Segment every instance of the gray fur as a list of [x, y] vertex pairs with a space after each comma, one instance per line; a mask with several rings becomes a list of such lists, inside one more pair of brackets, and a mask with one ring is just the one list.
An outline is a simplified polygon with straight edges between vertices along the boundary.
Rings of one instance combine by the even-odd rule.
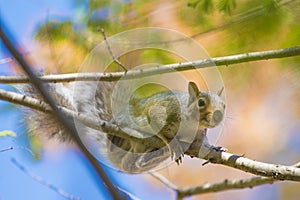
[[[147, 171], [157, 167], [172, 154], [178, 162], [185, 150], [179, 146], [178, 139], [189, 142], [193, 141], [204, 129], [213, 127], [219, 124], [223, 117], [225, 105], [218, 95], [214, 93], [199, 91], [196, 84], [192, 83], [188, 93], [177, 91], [168, 91], [158, 93], [144, 99], [137, 99], [126, 105], [122, 109], [116, 116], [113, 116], [113, 107], [117, 100], [112, 98], [112, 94], [115, 86], [114, 82], [103, 82], [81, 82], [71, 83], [67, 85], [61, 84], [53, 84], [49, 85], [49, 91], [53, 96], [57, 104], [84, 114], [93, 119], [101, 119], [115, 123], [121, 127], [129, 127], [138, 131], [142, 135], [134, 135], [137, 137], [143, 137], [156, 135], [166, 143], [166, 146], [159, 149], [150, 148], [134, 142], [113, 136], [107, 134], [84, 126], [77, 122], [76, 123], [79, 133], [88, 145], [87, 141], [92, 140], [98, 144], [98, 151], [107, 157], [114, 166], [123, 171], [130, 173], [137, 173]], [[71, 141], [63, 127], [58, 124], [52, 116], [37, 111], [27, 110], [26, 117], [30, 133], [46, 136], [50, 138], [58, 138], [62, 141]], [[24, 94], [37, 98], [41, 98], [30, 85], [20, 89]], [[199, 98], [204, 98], [207, 103], [202, 109], [198, 108], [198, 102]], [[125, 93], [128, 91], [117, 91]]]

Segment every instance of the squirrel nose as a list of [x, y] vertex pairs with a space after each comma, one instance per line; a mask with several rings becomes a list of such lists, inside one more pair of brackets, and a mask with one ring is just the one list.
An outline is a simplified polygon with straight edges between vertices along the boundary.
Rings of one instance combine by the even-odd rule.
[[223, 113], [219, 110], [215, 110], [217, 111], [214, 111], [213, 115], [213, 119], [215, 122], [216, 123], [222, 122], [221, 121], [223, 117]]

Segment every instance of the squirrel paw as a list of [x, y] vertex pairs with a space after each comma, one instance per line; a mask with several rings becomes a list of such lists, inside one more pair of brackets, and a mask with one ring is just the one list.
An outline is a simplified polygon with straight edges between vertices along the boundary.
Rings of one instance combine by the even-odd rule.
[[182, 164], [182, 158], [184, 157], [184, 153], [182, 148], [178, 141], [177, 140], [173, 140], [170, 144], [169, 149], [171, 153], [171, 159], [176, 161], [175, 162], [179, 165], [181, 162]]
[[229, 150], [225, 148], [220, 146], [213, 146], [212, 149], [217, 151], [224, 152], [228, 151]]

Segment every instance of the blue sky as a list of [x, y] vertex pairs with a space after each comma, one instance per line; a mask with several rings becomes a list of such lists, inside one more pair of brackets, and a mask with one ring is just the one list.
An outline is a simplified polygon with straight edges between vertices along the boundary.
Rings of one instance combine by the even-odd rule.
[[[6, 199], [12, 200], [25, 199], [61, 200], [66, 199], [49, 188], [52, 186], [45, 186], [40, 182], [46, 182], [74, 196], [83, 199], [107, 199], [108, 196], [94, 178], [96, 176], [88, 163], [81, 153], [75, 148], [64, 146], [55, 151], [42, 151], [42, 159], [38, 160], [34, 159], [30, 151], [30, 147], [26, 134], [26, 128], [22, 120], [23, 117], [18, 108], [0, 100], [0, 131], [5, 130], [11, 130], [19, 135], [15, 138], [9, 136], [0, 137], [0, 151], [13, 146], [14, 150], [5, 151], [0, 153], [0, 199]], [[48, 1], [28, 0], [9, 0], [11, 1], [0, 0], [0, 14], [1, 18], [21, 46], [24, 47], [31, 43], [33, 35], [36, 25], [52, 17], [61, 17], [61, 19], [76, 19], [80, 13], [73, 8], [70, 1], [62, 0]], [[121, 188], [125, 188], [132, 193], [143, 199], [162, 198], [160, 199], [170, 198], [171, 192], [161, 187], [156, 187], [150, 184], [144, 175], [127, 175], [105, 168]], [[12, 73], [8, 64], [0, 64], [0, 75], [6, 75]], [[0, 42], [0, 60], [8, 56], [5, 52], [3, 47]], [[21, 170], [12, 160], [16, 160], [25, 169]], [[12, 90], [12, 87], [5, 85], [0, 85], [0, 88], [5, 89]], [[42, 180], [37, 181], [31, 176], [36, 176]], [[30, 52], [30, 48], [25, 50]], [[27, 173], [23, 170], [28, 170]]]
[[73, 17], [74, 12], [72, 12], [72, 8], [69, 1], [64, 0], [62, 1], [44, 1], [32, 0], [28, 1], [16, 0], [9, 1], [0, 1], [0, 6], [1, 4], [0, 11], [3, 20], [11, 31], [14, 36], [24, 45], [26, 45], [26, 42], [30, 42], [33, 35], [34, 28], [36, 27], [36, 24], [46, 20], [48, 18], [53, 14], [60, 15], [61, 17], [66, 16]]

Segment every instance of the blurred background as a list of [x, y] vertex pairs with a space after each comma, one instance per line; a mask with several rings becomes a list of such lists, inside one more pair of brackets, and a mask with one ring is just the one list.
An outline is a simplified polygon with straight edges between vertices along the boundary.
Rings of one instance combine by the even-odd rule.
[[[162, 27], [178, 31], [194, 39], [213, 57], [296, 46], [300, 44], [300, 2], [296, 0], [277, 1], [271, 0], [245, 0], [241, 1], [229, 0], [161, 0], [157, 1], [125, 0], [66, 0], [60, 1], [13, 0], [9, 1], [0, 1], [0, 10], [1, 22], [6, 24], [18, 42], [18, 48], [36, 69], [44, 73], [63, 73], [76, 72], [89, 52], [103, 39], [98, 29], [102, 27], [109, 36], [134, 28], [145, 27]], [[213, 143], [225, 147], [231, 152], [259, 161], [289, 165], [299, 162], [300, 156], [300, 67], [300, 57], [286, 58], [252, 62], [218, 67], [226, 90], [227, 113], [224, 122], [221, 126], [222, 132]], [[0, 101], [0, 131], [12, 130], [16, 135], [10, 134], [0, 137], [0, 199], [6, 200], [29, 199], [45, 199], [54, 200], [66, 199], [57, 191], [62, 190], [73, 196], [83, 199], [105, 199], [109, 197], [105, 190], [100, 190], [95, 179], [95, 175], [90, 166], [76, 147], [66, 144], [60, 144], [54, 141], [41, 142], [38, 138], [28, 136], [22, 114], [17, 106]], [[223, 166], [210, 164], [202, 166], [203, 160], [189, 158], [185, 157], [181, 166], [174, 164], [160, 171], [163, 175], [179, 187], [185, 187], [236, 179], [251, 177], [251, 175]], [[281, 182], [249, 189], [231, 190], [223, 192], [192, 196], [186, 199], [298, 199], [300, 183], [290, 182]], [[130, 175], [106, 168], [112, 179], [118, 186], [141, 199], [170, 199], [175, 197], [173, 192], [148, 174]], [[179, 62], [176, 57], [153, 50], [136, 52], [122, 56], [121, 60], [125, 66], [133, 67], [138, 64], [153, 62], [164, 64]], [[21, 73], [0, 41], [0, 76]], [[10, 85], [0, 85], [0, 87], [9, 90], [15, 90]]]

